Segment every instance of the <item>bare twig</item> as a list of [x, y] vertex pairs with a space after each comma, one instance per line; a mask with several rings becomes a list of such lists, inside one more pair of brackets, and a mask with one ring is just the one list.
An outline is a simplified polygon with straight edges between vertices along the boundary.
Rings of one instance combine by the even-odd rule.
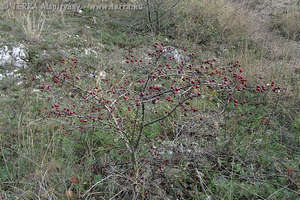
[[106, 177], [97, 182], [88, 189], [84, 194], [83, 196], [82, 194], [82, 198], [86, 196], [91, 190], [99, 184], [112, 177], [116, 175], [110, 175]]

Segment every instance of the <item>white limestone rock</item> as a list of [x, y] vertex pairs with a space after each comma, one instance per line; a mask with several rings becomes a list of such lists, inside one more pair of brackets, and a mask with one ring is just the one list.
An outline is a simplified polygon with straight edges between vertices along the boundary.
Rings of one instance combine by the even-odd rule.
[[14, 68], [23, 69], [27, 68], [26, 57], [27, 59], [28, 54], [26, 49], [24, 45], [23, 44], [19, 44], [17, 45], [12, 47], [11, 50], [10, 50], [8, 46], [2, 46], [0, 49], [0, 67], [8, 66], [12, 66]]

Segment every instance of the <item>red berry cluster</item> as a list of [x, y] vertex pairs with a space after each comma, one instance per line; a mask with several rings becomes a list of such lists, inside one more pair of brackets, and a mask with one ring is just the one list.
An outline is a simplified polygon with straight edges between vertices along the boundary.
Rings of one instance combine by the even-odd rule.
[[[145, 128], [170, 117], [177, 112], [181, 116], [192, 120], [197, 119], [206, 123], [200, 105], [201, 101], [220, 102], [225, 106], [229, 104], [236, 106], [245, 104], [246, 100], [242, 98], [241, 93], [248, 90], [247, 81], [239, 61], [230, 62], [225, 64], [215, 58], [204, 60], [199, 58], [197, 52], [192, 52], [188, 54], [192, 59], [187, 62], [183, 61], [179, 62], [172, 56], [165, 60], [163, 56], [167, 47], [163, 42], [155, 42], [153, 50], [148, 52], [151, 61], [147, 63], [141, 58], [133, 54], [128, 55], [125, 62], [127, 73], [119, 72], [102, 81], [100, 85], [94, 85], [95, 80], [86, 79], [87, 75], [84, 69], [79, 66], [76, 58], [62, 59], [59, 65], [48, 66], [44, 72], [48, 79], [39, 85], [39, 89], [48, 94], [49, 100], [49, 106], [39, 109], [39, 114], [47, 118], [59, 118], [64, 125], [63, 129], [69, 134], [72, 130], [104, 129], [117, 134], [124, 139], [124, 143], [131, 146], [126, 149], [133, 154], [138, 153], [139, 147], [142, 141]], [[275, 91], [279, 91], [280, 87], [273, 82], [267, 86], [259, 84], [256, 88], [256, 92], [264, 92], [271, 88]], [[176, 119], [172, 119], [172, 126], [177, 126]], [[37, 80], [33, 77], [32, 81]]]
[[[85, 76], [78, 65], [77, 59], [73, 58], [61, 59], [61, 65], [52, 66], [48, 66], [44, 72], [49, 75], [52, 81], [41, 83], [40, 89], [54, 94], [49, 96], [56, 98], [52, 100], [56, 102], [60, 99], [66, 97], [66, 94], [71, 94], [69, 99], [65, 99], [60, 102], [61, 106], [52, 106], [52, 109], [47, 110], [47, 117], [59, 117], [72, 122], [69, 126], [78, 127], [90, 127], [99, 126], [105, 124], [112, 128], [117, 132], [123, 132], [135, 126], [145, 127], [168, 117], [174, 112], [179, 109], [183, 110], [186, 117], [190, 112], [195, 113], [202, 111], [193, 103], [193, 98], [202, 98], [204, 93], [205, 98], [212, 100], [215, 98], [223, 98], [225, 103], [233, 101], [236, 106], [240, 102], [233, 97], [236, 92], [240, 92], [246, 89], [246, 83], [247, 79], [243, 77], [243, 72], [238, 61], [232, 62], [227, 65], [223, 66], [214, 58], [206, 60], [197, 59], [197, 52], [192, 52], [189, 54], [193, 59], [188, 63], [182, 60], [179, 64], [174, 58], [162, 59], [166, 48], [165, 44], [157, 42], [153, 45], [155, 50], [147, 52], [152, 61], [147, 64], [133, 54], [126, 57], [127, 69], [131, 70], [140, 76], [135, 76], [129, 72], [127, 76], [124, 76], [121, 82], [108, 79], [104, 80], [101, 88], [96, 87], [90, 87], [91, 85], [81, 78]], [[77, 118], [77, 122], [73, 120], [70, 118]], [[137, 118], [142, 120], [137, 124]], [[135, 114], [129, 113], [135, 110]], [[152, 113], [151, 117], [146, 113]], [[127, 127], [121, 124], [126, 123]], [[59, 108], [64, 106], [64, 110]]]
[[[241, 93], [253, 90], [258, 94], [271, 90], [278, 93], [280, 86], [275, 86], [274, 81], [269, 84], [260, 84], [253, 88], [247, 88], [247, 79], [239, 61], [223, 63], [215, 58], [204, 60], [200, 59], [197, 52], [187, 53], [192, 58], [187, 62], [183, 60], [179, 62], [172, 55], [165, 59], [164, 55], [168, 48], [163, 42], [155, 42], [152, 50], [147, 53], [151, 61], [145, 62], [143, 58], [133, 54], [126, 56], [125, 65], [127, 72], [118, 72], [101, 81], [101, 85], [95, 85], [95, 80], [87, 79], [86, 71], [79, 66], [76, 58], [61, 59], [60, 64], [49, 66], [44, 70], [46, 80], [39, 83], [38, 88], [48, 96], [47, 101], [48, 105], [38, 109], [38, 115], [42, 115], [44, 119], [59, 118], [63, 132], [68, 135], [77, 130], [84, 131], [100, 129], [114, 133], [124, 141], [126, 148], [119, 151], [120, 155], [128, 154], [131, 158], [131, 162], [135, 164], [139, 162], [146, 163], [162, 163], [158, 171], [163, 171], [168, 164], [159, 151], [154, 149], [148, 149], [148, 154], [144, 155], [141, 151], [148, 140], [144, 133], [146, 128], [156, 123], [162, 124], [163, 120], [169, 118], [169, 126], [178, 127], [182, 124], [178, 119], [191, 123], [186, 123], [188, 128], [192, 128], [192, 124], [205, 125], [209, 119], [205, 115], [201, 105], [204, 101], [213, 104], [220, 103], [223, 107], [216, 106], [220, 111], [228, 105], [238, 106], [248, 103]], [[156, 142], [165, 138], [161, 135], [151, 140]], [[134, 177], [142, 183], [146, 180], [142, 177]], [[108, 171], [107, 167], [103, 166], [101, 171]], [[37, 81], [36, 76], [31, 81]]]

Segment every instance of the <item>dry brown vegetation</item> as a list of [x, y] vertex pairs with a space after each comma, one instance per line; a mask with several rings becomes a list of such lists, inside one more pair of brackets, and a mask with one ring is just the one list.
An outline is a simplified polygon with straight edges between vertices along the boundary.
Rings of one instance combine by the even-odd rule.
[[[188, 199], [214, 200], [255, 199], [277, 200], [286, 199], [296, 200], [300, 194], [300, 136], [300, 83], [300, 12], [299, 1], [239, 0], [178, 0], [154, 1], [140, 0], [146, 7], [141, 11], [97, 11], [83, 8], [82, 13], [59, 11], [55, 12], [0, 10], [0, 39], [8, 44], [23, 43], [28, 47], [30, 67], [24, 71], [20, 70], [24, 81], [7, 78], [0, 81], [0, 199]], [[96, 86], [103, 91], [99, 98], [115, 98], [110, 92], [115, 86], [108, 84], [107, 78], [114, 84], [120, 83], [126, 77], [136, 80], [150, 72], [140, 73], [149, 68], [147, 64], [141, 70], [128, 67], [132, 55], [146, 60], [148, 50], [157, 42], [163, 42], [183, 52], [194, 52], [198, 62], [216, 57], [216, 65], [223, 66], [232, 61], [241, 65], [243, 76], [247, 77], [247, 92], [234, 94], [237, 102], [246, 99], [247, 105], [228, 104], [223, 108], [222, 99], [224, 94], [209, 90], [202, 90], [203, 96], [213, 96], [217, 99], [200, 99], [190, 104], [200, 111], [192, 112], [187, 116], [182, 111], [146, 128], [141, 134], [140, 146], [133, 157], [125, 137], [104, 125], [98, 126], [84, 118], [47, 118], [45, 113], [58, 104], [67, 107], [72, 102], [81, 116], [88, 115], [93, 105], [79, 100], [88, 91]], [[60, 67], [69, 66], [68, 57], [75, 58], [76, 67], [72, 73], [75, 82], [80, 83], [76, 90], [74, 84], [64, 90], [62, 86], [54, 86], [53, 92], [35, 92], [56, 79], [45, 72], [50, 66], [58, 72]], [[116, 109], [125, 110], [122, 127], [132, 131], [130, 119], [134, 117], [134, 112], [121, 102]], [[172, 98], [164, 103], [145, 115], [150, 118], [171, 108]], [[258, 93], [257, 86], [271, 87], [272, 82], [281, 87], [274, 92]], [[122, 83], [133, 100], [137, 89]], [[86, 1], [78, 0], [73, 2], [87, 6], [99, 3], [95, 0]], [[82, 129], [68, 128], [70, 123], [85, 124]], [[185, 82], [179, 77], [177, 84]], [[14, 2], [22, 4], [23, 0], [18, 0]], [[48, 56], [40, 56], [45, 51]], [[120, 99], [126, 100], [123, 93]], [[140, 157], [151, 162], [146, 163]], [[0, 5], [7, 1], [0, 0]], [[94, 73], [95, 79], [89, 77]], [[60, 0], [52, 0], [53, 4]], [[81, 78], [76, 80], [76, 74]]]

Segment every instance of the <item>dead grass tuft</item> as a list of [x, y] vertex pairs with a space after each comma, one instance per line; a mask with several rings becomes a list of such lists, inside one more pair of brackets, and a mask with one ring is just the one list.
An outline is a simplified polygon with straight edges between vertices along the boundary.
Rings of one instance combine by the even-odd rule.
[[33, 12], [29, 12], [25, 14], [22, 14], [20, 18], [17, 18], [17, 21], [21, 24], [25, 34], [26, 38], [26, 40], [35, 42], [39, 42], [41, 38], [41, 35], [43, 31], [45, 26], [46, 17], [42, 12], [37, 15]]
[[275, 15], [272, 20], [271, 25], [271, 29], [275, 29], [279, 31], [281, 35], [282, 35], [287, 38], [292, 40], [299, 41], [300, 39], [300, 6], [298, 5], [292, 5], [283, 12], [275, 14]]
[[216, 39], [230, 41], [234, 40], [238, 40], [249, 33], [247, 31], [247, 26], [248, 22], [247, 17], [245, 13], [241, 12], [240, 8], [228, 1], [222, 0], [192, 0], [190, 1], [184, 1], [179, 5], [178, 14], [184, 16], [184, 21], [179, 25], [177, 30], [179, 35], [185, 35], [197, 41], [208, 40], [210, 36], [212, 39]]

